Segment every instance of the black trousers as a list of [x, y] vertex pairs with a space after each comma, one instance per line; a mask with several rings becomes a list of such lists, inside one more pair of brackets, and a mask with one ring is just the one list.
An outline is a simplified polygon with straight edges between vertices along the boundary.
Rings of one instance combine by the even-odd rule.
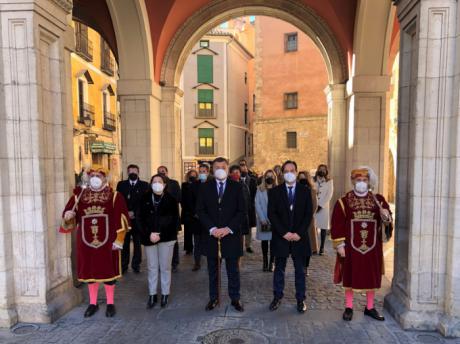
[[[275, 257], [275, 267], [273, 279], [273, 286], [274, 296], [280, 299], [284, 297], [285, 275], [285, 270], [288, 257]], [[305, 300], [306, 296], [306, 284], [304, 272], [305, 258], [303, 257], [292, 257], [294, 265], [295, 271], [295, 281], [296, 297], [297, 301], [301, 301]]]
[[140, 235], [138, 230], [136, 221], [133, 219], [131, 220], [132, 228], [128, 233], [127, 231], [124, 242], [123, 249], [121, 253], [122, 266], [122, 270], [127, 270], [130, 260], [130, 249], [131, 237], [133, 242], [133, 255], [131, 263], [131, 267], [134, 269], [139, 269], [142, 260], [142, 256]]
[[[232, 301], [240, 301], [240, 279], [239, 262], [239, 258], [226, 258], [225, 260], [228, 282], [228, 295]], [[218, 273], [217, 269], [218, 265], [218, 258], [214, 257], [207, 257], [208, 270], [209, 278], [209, 292], [210, 300], [216, 300], [218, 297]]]
[[184, 225], [184, 251], [189, 252], [193, 252], [193, 245], [194, 247], [193, 239], [192, 226], [185, 224]]
[[178, 266], [180, 261], [179, 258], [179, 246], [178, 241], [176, 241], [174, 247], [172, 262], [172, 267], [176, 267]]
[[193, 255], [194, 253], [194, 259], [196, 264], [201, 264], [202, 246], [202, 241], [201, 234], [193, 234], [194, 248]]

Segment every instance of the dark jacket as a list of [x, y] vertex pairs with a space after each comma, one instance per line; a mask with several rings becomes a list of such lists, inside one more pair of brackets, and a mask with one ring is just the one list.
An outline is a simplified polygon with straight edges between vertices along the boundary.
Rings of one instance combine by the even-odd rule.
[[[288, 194], [285, 182], [269, 191], [268, 196], [268, 217], [270, 221], [273, 235], [272, 238], [272, 249], [276, 257], [288, 257], [289, 255], [302, 257], [311, 256], [311, 249], [309, 240], [308, 229], [311, 222], [313, 214], [311, 192], [306, 186], [296, 183], [294, 203], [293, 211], [290, 210], [288, 198]], [[296, 233], [302, 238], [297, 242], [290, 242], [282, 237], [288, 232]]]
[[256, 218], [255, 203], [255, 199], [257, 191], [257, 179], [253, 176], [249, 174], [245, 177], [245, 178], [244, 182], [248, 188], [250, 196], [249, 203], [248, 217], [249, 221], [249, 225], [251, 228], [256, 226]]
[[188, 226], [188, 230], [189, 230], [194, 234], [201, 234], [202, 226], [199, 220], [196, 212], [196, 208], [198, 193], [200, 186], [201, 182], [197, 181], [197, 182], [190, 183], [186, 182], [182, 184], [182, 191], [181, 210], [182, 208], [181, 216], [181, 220], [183, 225]]
[[121, 193], [124, 197], [129, 211], [137, 212], [140, 200], [144, 193], [146, 193], [150, 188], [148, 183], [139, 179], [136, 184], [132, 187], [129, 180], [124, 180], [119, 182], [118, 182], [116, 190]]
[[177, 223], [179, 220], [178, 202], [167, 192], [164, 193], [158, 206], [155, 206], [152, 198], [153, 196], [153, 192], [149, 190], [141, 199], [139, 209], [137, 214], [138, 224], [141, 235], [141, 243], [146, 246], [150, 246], [154, 244], [150, 241], [150, 234], [155, 232], [160, 233], [160, 242], [165, 242], [177, 240]]
[[181, 202], [181, 189], [179, 184], [176, 180], [167, 178], [167, 190], [170, 195], [173, 196], [175, 200], [179, 203]]
[[250, 225], [249, 216], [251, 209], [251, 197], [249, 188], [245, 182], [241, 181], [240, 182], [242, 186], [242, 189], [245, 202], [246, 213], [243, 219], [241, 227], [242, 234], [245, 235], [249, 234], [250, 229]]
[[228, 179], [222, 200], [220, 205], [218, 201], [217, 182], [214, 180], [207, 182], [200, 187], [197, 204], [197, 213], [203, 228], [204, 246], [203, 250], [204, 254], [210, 257], [218, 257], [218, 240], [209, 234], [209, 230], [214, 227], [221, 228], [229, 227], [234, 232], [221, 239], [221, 252], [223, 258], [235, 258], [243, 255], [241, 225], [246, 212], [245, 202], [241, 184]]

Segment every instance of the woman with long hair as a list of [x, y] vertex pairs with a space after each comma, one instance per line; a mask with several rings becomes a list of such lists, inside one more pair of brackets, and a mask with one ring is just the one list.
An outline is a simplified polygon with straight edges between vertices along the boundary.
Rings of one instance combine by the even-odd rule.
[[316, 226], [320, 229], [321, 237], [321, 242], [320, 246], [319, 255], [323, 255], [325, 242], [328, 230], [330, 230], [330, 202], [332, 198], [333, 194], [333, 180], [329, 178], [328, 169], [327, 165], [323, 164], [320, 164], [317, 169], [314, 179], [316, 185], [318, 200], [318, 205], [315, 216]]

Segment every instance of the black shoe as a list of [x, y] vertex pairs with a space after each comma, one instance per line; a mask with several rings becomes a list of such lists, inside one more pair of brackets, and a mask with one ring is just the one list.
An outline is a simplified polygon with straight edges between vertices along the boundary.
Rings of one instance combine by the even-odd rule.
[[297, 301], [297, 311], [302, 314], [307, 310], [307, 307], [304, 301]]
[[268, 271], [270, 272], [274, 272], [274, 261], [272, 257], [270, 260]]
[[275, 296], [271, 303], [269, 307], [270, 312], [271, 311], [274, 311], [278, 309], [281, 304], [281, 299], [276, 297]]
[[122, 273], [123, 275], [127, 272], [128, 268], [122, 268]]
[[239, 300], [235, 300], [237, 301], [232, 301], [231, 304], [234, 308], [236, 311], [240, 312], [244, 312], [244, 308], [242, 304]]
[[192, 271], [197, 271], [201, 269], [201, 265], [199, 264], [197, 264], [195, 263], [192, 269]]
[[343, 320], [346, 321], [351, 321], [353, 316], [353, 309], [351, 308], [346, 308], [343, 314]]
[[132, 268], [133, 272], [137, 274], [141, 273], [140, 272], [140, 268], [138, 267], [134, 268]]
[[251, 247], [247, 247], [249, 248], [246, 248], [246, 252], [249, 253], [253, 253], [253, 251]]
[[307, 277], [310, 275], [309, 272], [308, 268], [306, 266], [304, 269], [304, 275]]
[[149, 309], [153, 308], [156, 304], [158, 300], [157, 297], [157, 295], [150, 295], [148, 299], [147, 308], [148, 309]]
[[165, 308], [167, 306], [168, 302], [168, 296], [170, 295], [162, 295], [161, 300], [161, 308]]
[[364, 311], [364, 315], [366, 315], [374, 319], [379, 321], [383, 321], [385, 320], [384, 316], [380, 315], [378, 311], [374, 308], [373, 308], [369, 310], [368, 311], [367, 306]]
[[178, 270], [177, 265], [176, 265], [172, 266], [171, 272], [172, 271], [174, 273], [176, 273]]
[[216, 307], [217, 307], [218, 303], [218, 300], [216, 299], [214, 300], [210, 300], [206, 306], [205, 310], [207, 311], [211, 311], [212, 310]]
[[96, 303], [96, 305], [90, 304], [87, 308], [84, 314], [84, 316], [85, 318], [93, 316], [97, 311], [98, 311], [99, 307]]
[[115, 306], [112, 304], [108, 304], [106, 308], [106, 314], [105, 312], [106, 317], [114, 317], [116, 313]]

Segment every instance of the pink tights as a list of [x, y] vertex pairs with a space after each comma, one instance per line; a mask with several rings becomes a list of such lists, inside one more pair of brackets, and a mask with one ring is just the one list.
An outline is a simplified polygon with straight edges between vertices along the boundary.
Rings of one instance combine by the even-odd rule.
[[[345, 298], [346, 308], [353, 308], [353, 299], [354, 295], [353, 290], [349, 289], [345, 289]], [[366, 292], [367, 300], [367, 309], [369, 309], [369, 310], [374, 308], [374, 305], [375, 291], [368, 291]]]

